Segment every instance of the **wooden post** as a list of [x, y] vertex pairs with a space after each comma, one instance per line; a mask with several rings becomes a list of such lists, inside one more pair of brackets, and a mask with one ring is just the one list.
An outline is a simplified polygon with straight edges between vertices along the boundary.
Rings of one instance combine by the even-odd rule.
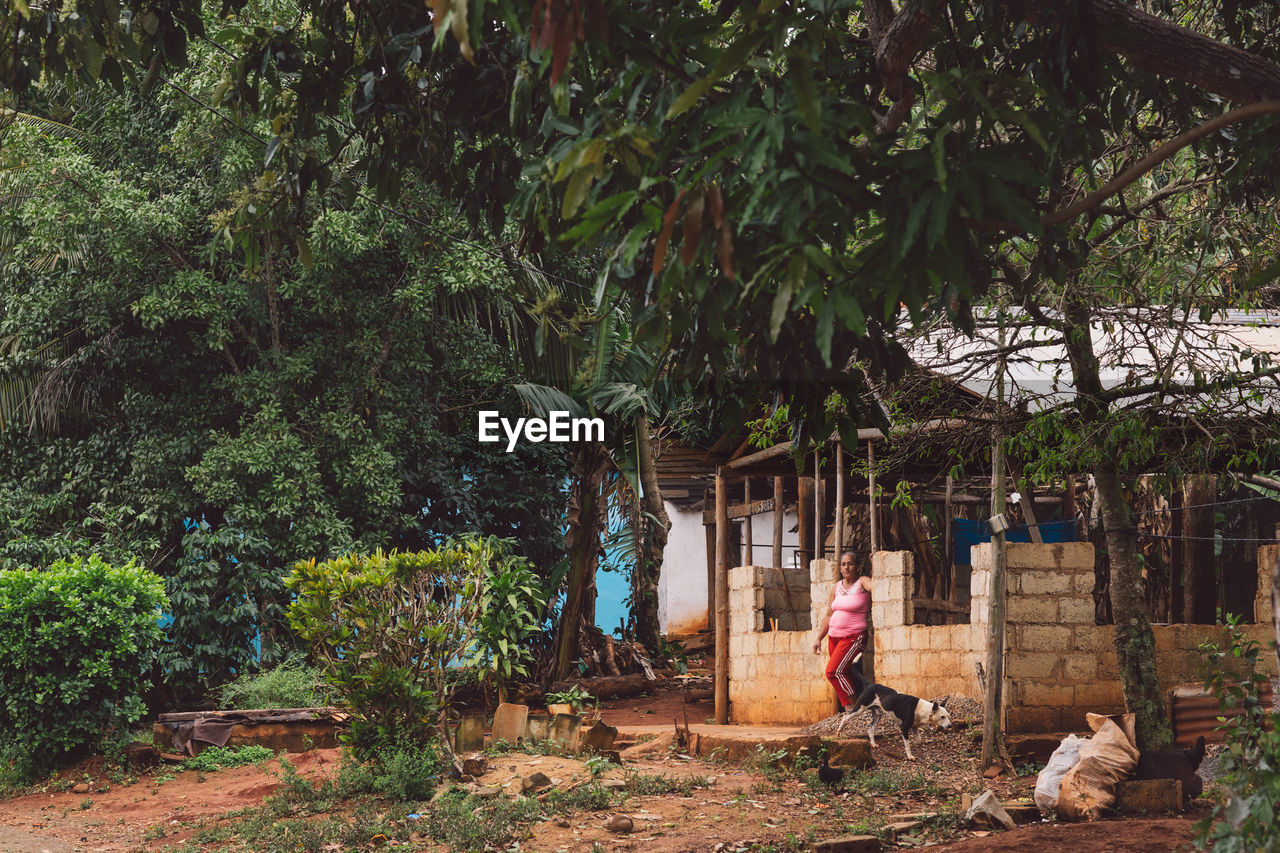
[[868, 483], [870, 531], [871, 539], [870, 548], [873, 555], [880, 550], [880, 545], [875, 476], [875, 459], [873, 442], [868, 439]]
[[801, 557], [802, 567], [807, 569], [811, 560], [815, 558], [812, 539], [813, 532], [812, 513], [814, 502], [813, 496], [814, 486], [812, 478], [800, 477], [798, 481], [798, 549]]
[[773, 482], [774, 500], [772, 568], [784, 569], [782, 559], [784, 523], [783, 494], [783, 477], [775, 477]]
[[822, 559], [825, 555], [825, 541], [823, 524], [825, 503], [825, 487], [821, 463], [821, 449], [815, 449], [814, 456], [815, 477], [814, 482], [814, 546], [816, 559]]
[[836, 478], [836, 505], [834, 547], [835, 558], [838, 562], [844, 550], [844, 538], [845, 489], [843, 455], [843, 446], [841, 441], [836, 442], [836, 468], [835, 472]]
[[1169, 609], [1169, 620], [1171, 624], [1187, 622], [1184, 610], [1184, 592], [1183, 581], [1184, 551], [1182, 539], [1184, 527], [1183, 490], [1181, 483], [1176, 483], [1170, 496], [1171, 526]]
[[947, 587], [946, 600], [955, 600], [955, 581], [954, 566], [955, 568], [953, 537], [953, 507], [952, 503], [953, 491], [953, 479], [949, 474], [946, 479], [946, 490], [944, 508], [944, 542], [943, 551], [946, 564], [945, 576]]
[[[1005, 646], [1005, 620], [1006, 612], [1005, 589], [1006, 535], [1002, 531], [994, 534], [988, 623], [986, 681], [984, 692], [983, 736], [981, 751], [982, 768], [988, 768], [1000, 759], [1002, 752], [1003, 661]], [[999, 428], [994, 431], [992, 447], [992, 486], [991, 513], [993, 518], [1005, 511], [1005, 461]], [[997, 404], [1002, 407], [1004, 403], [1004, 363], [1002, 359], [997, 372]], [[1005, 341], [1004, 327], [1000, 326], [999, 341], [1002, 349]]]
[[1020, 469], [1016, 474], [1014, 482], [1021, 494], [1021, 505], [1024, 518], [1028, 526], [1031, 542], [1035, 544], [1044, 544], [1043, 536], [1038, 523], [1034, 508], [1034, 486], [1030, 481], [1021, 476]]
[[727, 725], [729, 721], [728, 672], [729, 658], [728, 568], [729, 558], [728, 531], [729, 524], [728, 511], [727, 478], [718, 467], [715, 478], [716, 548], [715, 602], [715, 676], [714, 693], [716, 722], [720, 725]]
[[706, 611], [707, 623], [707, 629], [714, 632], [715, 628], [716, 562], [717, 558], [716, 543], [716, 528], [714, 524], [709, 524], [703, 526], [706, 534], [707, 586], [707, 607]]
[[[753, 551], [754, 546], [753, 537], [752, 517], [749, 513], [743, 520], [743, 556], [740, 565], [755, 565]], [[751, 494], [751, 483], [750, 478], [746, 477], [743, 482], [744, 492], [744, 502], [750, 514]]]

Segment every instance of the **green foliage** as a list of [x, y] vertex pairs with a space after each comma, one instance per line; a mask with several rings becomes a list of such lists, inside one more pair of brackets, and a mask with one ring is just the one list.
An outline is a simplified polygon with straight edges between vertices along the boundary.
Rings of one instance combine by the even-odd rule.
[[539, 580], [528, 560], [512, 553], [510, 541], [491, 538], [484, 542], [482, 552], [476, 556], [483, 564], [482, 591], [475, 623], [473, 652], [466, 664], [478, 668], [501, 689], [511, 680], [528, 676], [534, 659], [532, 640], [541, 633], [547, 601]]
[[547, 704], [568, 704], [572, 706], [575, 713], [580, 711], [595, 700], [580, 684], [572, 684], [565, 690], [547, 693], [544, 698]]
[[[1257, 668], [1262, 647], [1244, 634], [1237, 617], [1230, 617], [1227, 626], [1227, 646], [1225, 650], [1212, 643], [1203, 643], [1205, 689], [1217, 697], [1222, 711], [1234, 715], [1219, 728], [1225, 735], [1225, 750], [1221, 753], [1219, 793], [1212, 815], [1196, 823], [1197, 846], [1218, 853], [1241, 853], [1258, 850], [1273, 850], [1280, 846], [1280, 830], [1277, 826], [1276, 811], [1280, 798], [1280, 717], [1262, 698], [1262, 689], [1269, 679]], [[1244, 676], [1238, 680], [1231, 672], [1241, 670]]]
[[162, 635], [156, 621], [166, 602], [161, 578], [134, 563], [114, 567], [95, 556], [58, 561], [44, 569], [0, 571], [0, 650], [0, 724], [9, 742], [26, 745], [47, 762], [93, 747], [106, 734], [138, 721], [146, 711], [142, 700]]
[[[310, 646], [332, 684], [353, 709], [352, 742], [362, 749], [406, 739], [425, 739], [440, 712], [447, 709], [455, 680], [451, 676], [452, 664], [472, 658], [489, 661], [510, 655], [516, 640], [524, 640], [528, 621], [495, 616], [493, 609], [502, 607], [513, 613], [532, 612], [540, 596], [531, 587], [526, 594], [500, 584], [501, 600], [489, 592], [495, 568], [507, 567], [523, 578], [528, 565], [511, 561], [507, 544], [474, 536], [448, 541], [435, 550], [410, 553], [377, 551], [368, 556], [350, 555], [326, 562], [300, 561], [286, 583], [297, 595], [288, 610], [291, 625]], [[514, 638], [500, 632], [509, 629], [520, 633]], [[511, 671], [522, 665], [518, 658]]]
[[274, 757], [274, 753], [269, 748], [258, 745], [247, 745], [238, 747], [227, 747], [211, 746], [204, 749], [197, 755], [182, 762], [184, 769], [208, 772], [260, 763]]
[[302, 655], [292, 655], [273, 668], [259, 672], [244, 673], [216, 690], [218, 706], [225, 709], [275, 709], [321, 707], [331, 704], [333, 691], [324, 680], [323, 674], [318, 668], [309, 666]]

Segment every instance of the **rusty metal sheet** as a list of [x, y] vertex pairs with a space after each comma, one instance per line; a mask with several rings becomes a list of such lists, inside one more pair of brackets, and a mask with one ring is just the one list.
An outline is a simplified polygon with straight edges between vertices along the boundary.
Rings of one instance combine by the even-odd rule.
[[[1198, 737], [1203, 735], [1208, 743], [1222, 743], [1223, 733], [1217, 730], [1222, 723], [1222, 718], [1239, 714], [1227, 714], [1219, 709], [1217, 697], [1209, 695], [1200, 685], [1180, 685], [1169, 691], [1169, 706], [1175, 744], [1186, 749], [1194, 745]], [[1272, 707], [1274, 703], [1273, 686], [1268, 682], [1261, 686], [1260, 699], [1265, 707]]]

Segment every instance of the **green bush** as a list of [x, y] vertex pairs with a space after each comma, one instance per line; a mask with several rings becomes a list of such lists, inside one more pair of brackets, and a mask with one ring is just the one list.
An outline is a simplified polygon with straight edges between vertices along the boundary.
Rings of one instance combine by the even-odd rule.
[[140, 720], [146, 710], [140, 695], [148, 688], [147, 674], [156, 660], [162, 633], [156, 620], [167, 603], [161, 578], [134, 563], [114, 567], [93, 556], [57, 561], [46, 569], [0, 570], [0, 724], [12, 743], [24, 746], [47, 760], [56, 760], [98, 744], [106, 734]]
[[219, 707], [230, 709], [273, 709], [323, 707], [332, 703], [332, 690], [325, 681], [321, 670], [307, 664], [303, 656], [294, 653], [275, 667], [261, 672], [243, 674], [215, 691]]
[[[1221, 775], [1215, 808], [1210, 816], [1197, 823], [1197, 846], [1221, 853], [1280, 849], [1280, 826], [1275, 818], [1280, 798], [1280, 716], [1263, 699], [1263, 690], [1269, 678], [1258, 669], [1261, 646], [1243, 633], [1236, 617], [1229, 617], [1227, 627], [1228, 648], [1224, 651], [1212, 643], [1203, 643], [1200, 648], [1204, 655], [1205, 688], [1217, 698], [1227, 720], [1219, 728], [1224, 734], [1225, 749], [1221, 755], [1219, 768]], [[1233, 672], [1243, 669], [1239, 681]]]
[[274, 757], [275, 753], [269, 748], [259, 745], [246, 745], [238, 747], [230, 746], [225, 747], [211, 746], [204, 749], [197, 755], [182, 762], [184, 769], [209, 772], [260, 763]]
[[[525, 637], [526, 621], [508, 617], [511, 612], [534, 611], [542, 600], [530, 583], [493, 585], [495, 565], [499, 579], [528, 566], [510, 556], [509, 544], [499, 539], [468, 537], [448, 541], [435, 551], [350, 555], [326, 562], [300, 561], [285, 583], [297, 594], [287, 613], [293, 627], [310, 645], [327, 678], [351, 707], [353, 718], [349, 742], [364, 752], [379, 745], [429, 739], [434, 728], [443, 734], [444, 718], [456, 680], [451, 669], [465, 661], [487, 662], [507, 658], [516, 661], [509, 670], [518, 673], [524, 664], [517, 651]], [[494, 615], [501, 608], [508, 616]]]

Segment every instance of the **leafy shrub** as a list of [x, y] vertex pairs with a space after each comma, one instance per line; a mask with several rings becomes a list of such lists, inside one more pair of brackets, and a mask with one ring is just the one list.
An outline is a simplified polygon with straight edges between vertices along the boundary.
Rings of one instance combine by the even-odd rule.
[[260, 763], [274, 757], [272, 750], [260, 745], [246, 745], [238, 747], [227, 747], [211, 746], [204, 749], [197, 755], [184, 761], [182, 766], [186, 769], [208, 772]]
[[[1280, 826], [1276, 819], [1277, 805], [1280, 801], [1280, 731], [1276, 730], [1280, 716], [1261, 700], [1261, 691], [1269, 678], [1258, 671], [1259, 644], [1245, 636], [1238, 624], [1238, 617], [1229, 617], [1227, 629], [1228, 648], [1225, 652], [1212, 643], [1201, 644], [1201, 650], [1205, 655], [1205, 688], [1216, 696], [1224, 714], [1238, 714], [1219, 727], [1224, 733], [1225, 750], [1221, 753], [1219, 798], [1211, 816], [1197, 823], [1197, 846], [1210, 848], [1217, 853], [1233, 853], [1237, 851], [1274, 850], [1280, 847]], [[1231, 670], [1243, 669], [1243, 675], [1238, 681]]]
[[218, 705], [223, 708], [250, 709], [272, 709], [322, 707], [332, 703], [332, 692], [319, 668], [308, 665], [301, 654], [292, 654], [274, 668], [256, 673], [246, 673], [216, 690]]
[[339, 772], [337, 786], [343, 797], [369, 793], [385, 797], [400, 802], [429, 800], [434, 792], [436, 784], [447, 765], [435, 740], [422, 743], [402, 738], [399, 742], [383, 745], [362, 760], [353, 757], [345, 761]]
[[166, 681], [187, 699], [204, 695], [209, 688], [258, 666], [258, 656], [254, 643], [263, 627], [282, 618], [276, 601], [284, 592], [280, 570], [267, 568], [269, 549], [264, 539], [231, 527], [214, 528], [206, 523], [192, 524], [183, 538], [183, 551], [173, 575], [166, 579], [172, 618], [167, 630], [168, 639], [162, 660]]
[[504, 627], [522, 623], [491, 617], [493, 608], [531, 609], [522, 589], [503, 589], [501, 602], [490, 593], [491, 567], [519, 568], [509, 557], [509, 545], [502, 540], [468, 537], [447, 542], [435, 551], [376, 553], [368, 556], [350, 555], [326, 562], [300, 561], [285, 583], [298, 595], [287, 611], [293, 627], [310, 645], [327, 678], [351, 706], [353, 717], [349, 742], [364, 752], [377, 745], [429, 739], [433, 720], [441, 732], [454, 683], [449, 669], [467, 659], [492, 660], [515, 655], [516, 639], [503, 633]]
[[59, 560], [46, 569], [0, 571], [0, 725], [10, 738], [53, 760], [95, 745], [108, 732], [138, 721], [146, 711], [140, 695], [148, 686], [145, 675], [155, 662], [161, 634], [157, 619], [166, 602], [162, 580], [153, 573], [132, 563], [116, 567], [95, 557]]

